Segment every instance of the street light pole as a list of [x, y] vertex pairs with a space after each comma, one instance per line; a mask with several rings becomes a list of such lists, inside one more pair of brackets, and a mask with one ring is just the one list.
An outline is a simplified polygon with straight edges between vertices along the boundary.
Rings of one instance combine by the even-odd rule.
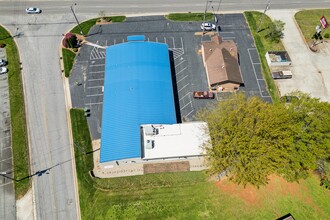
[[72, 12], [77, 23], [80, 30], [80, 34], [83, 35], [83, 32], [79, 22], [73, 9], [73, 5], [75, 5], [76, 7], [77, 3], [74, 3], [74, 4], [70, 6]]
[[260, 20], [258, 27], [256, 31], [258, 33], [262, 22], [264, 18], [266, 11], [269, 9], [270, 5], [270, 0], [268, 0], [268, 2], [265, 9], [263, 14]]

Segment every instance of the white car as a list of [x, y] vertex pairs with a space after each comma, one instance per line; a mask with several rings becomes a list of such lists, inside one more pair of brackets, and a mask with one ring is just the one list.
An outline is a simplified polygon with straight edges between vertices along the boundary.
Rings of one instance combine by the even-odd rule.
[[0, 74], [3, 74], [8, 72], [8, 69], [5, 67], [0, 67]]
[[40, 14], [41, 12], [42, 11], [38, 8], [34, 8], [30, 7], [32, 8], [26, 8], [26, 12], [29, 14]]
[[0, 67], [7, 65], [7, 61], [3, 60], [5, 59], [0, 59]]
[[201, 30], [210, 31], [215, 30], [216, 29], [216, 25], [209, 23], [202, 23], [201, 28], [200, 26]]

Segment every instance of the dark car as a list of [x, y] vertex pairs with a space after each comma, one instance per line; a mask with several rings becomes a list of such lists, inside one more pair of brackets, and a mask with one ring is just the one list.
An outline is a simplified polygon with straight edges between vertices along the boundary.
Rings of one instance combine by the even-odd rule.
[[271, 74], [273, 79], [288, 79], [292, 78], [292, 72], [290, 71], [279, 71], [275, 72], [272, 72]]

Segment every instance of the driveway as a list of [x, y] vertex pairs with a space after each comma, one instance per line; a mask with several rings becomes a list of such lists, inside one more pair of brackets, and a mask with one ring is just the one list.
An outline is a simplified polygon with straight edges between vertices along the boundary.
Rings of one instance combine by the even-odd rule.
[[304, 40], [303, 36], [300, 32], [299, 28], [295, 21], [294, 16], [297, 11], [287, 10], [269, 10], [267, 13], [271, 18], [285, 22], [284, 37], [282, 41], [292, 61], [292, 65], [293, 79], [277, 80], [276, 84], [282, 96], [293, 91], [298, 90], [309, 94], [313, 97], [319, 98], [323, 101], [330, 101], [330, 67], [329, 63], [330, 57], [330, 43], [325, 43], [321, 45], [322, 49], [319, 53], [315, 53], [310, 50]]

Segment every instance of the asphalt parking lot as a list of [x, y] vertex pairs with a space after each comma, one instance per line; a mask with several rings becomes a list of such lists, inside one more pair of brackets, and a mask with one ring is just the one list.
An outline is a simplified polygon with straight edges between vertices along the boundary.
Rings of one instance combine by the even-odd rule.
[[[193, 98], [192, 92], [208, 90], [207, 79], [201, 56], [198, 52], [200, 48], [201, 41], [209, 40], [210, 36], [202, 36], [200, 28], [201, 22], [172, 22], [167, 20], [162, 16], [149, 16], [147, 17], [131, 17], [122, 23], [115, 23], [107, 25], [97, 25], [92, 28], [87, 39], [87, 41], [103, 46], [109, 46], [120, 43], [127, 42], [127, 36], [134, 35], [145, 35], [147, 41], [166, 43], [168, 45], [171, 57], [171, 61], [176, 107], [178, 115], [178, 122], [193, 121], [198, 110], [207, 106], [208, 103], [225, 99], [228, 94], [218, 93], [215, 100], [197, 100]], [[93, 140], [100, 138], [101, 128], [105, 60], [105, 50], [100, 48], [85, 45], [82, 48], [74, 66], [70, 81], [72, 104], [74, 108], [82, 108], [86, 107], [90, 109], [90, 116], [88, 119]], [[233, 40], [237, 43], [239, 54], [241, 73], [245, 85], [239, 89], [250, 96], [257, 95], [267, 101], [272, 102], [261, 74], [260, 63], [257, 51], [255, 47], [254, 42], [243, 14], [227, 14], [225, 15], [218, 15], [219, 23], [221, 27], [220, 35], [225, 40]]]

